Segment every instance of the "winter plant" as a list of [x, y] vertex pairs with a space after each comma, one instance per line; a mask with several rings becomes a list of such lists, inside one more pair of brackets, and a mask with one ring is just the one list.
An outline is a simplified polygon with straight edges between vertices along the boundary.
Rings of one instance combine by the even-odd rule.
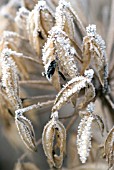
[[[4, 25], [0, 34], [0, 75], [1, 79], [0, 100], [0, 109], [1, 119], [4, 120], [5, 127], [9, 128], [10, 139], [11, 143], [14, 139], [12, 139], [14, 134], [10, 131], [12, 126], [13, 130], [16, 124], [19, 135], [22, 140], [24, 145], [32, 152], [39, 152], [38, 148], [41, 143], [49, 165], [51, 169], [55, 168], [59, 169], [63, 167], [63, 161], [69, 153], [70, 147], [68, 143], [68, 137], [70, 133], [69, 129], [72, 128], [75, 139], [75, 145], [74, 150], [78, 153], [80, 169], [87, 164], [89, 169], [91, 169], [86, 161], [92, 156], [92, 152], [94, 140], [94, 133], [100, 133], [100, 137], [102, 139], [99, 145], [97, 142], [97, 149], [96, 156], [100, 151], [100, 156], [106, 158], [108, 161], [108, 169], [113, 168], [114, 162], [114, 126], [108, 126], [109, 121], [109, 117], [114, 120], [114, 110], [113, 85], [114, 76], [113, 72], [114, 66], [113, 57], [114, 53], [113, 49], [114, 43], [111, 38], [108, 46], [99, 33], [97, 24], [83, 23], [76, 10], [75, 11], [70, 3], [64, 0], [50, 2], [42, 0], [37, 2], [27, 0], [20, 2], [16, 2], [11, 0], [5, 7], [8, 15], [4, 14], [2, 20]], [[51, 112], [48, 118], [49, 120], [42, 130], [42, 136], [37, 142], [35, 135], [38, 131], [38, 128], [35, 132], [32, 124], [35, 122], [28, 119], [32, 119], [32, 113], [35, 117], [39, 116], [33, 113], [45, 108], [44, 112], [49, 112], [49, 107]], [[20, 170], [29, 168], [34, 169], [38, 169], [33, 163], [22, 163], [22, 161], [27, 155], [26, 151], [19, 160], [15, 167], [15, 170]], [[102, 114], [96, 112], [97, 102], [102, 102]], [[34, 94], [32, 90], [34, 87], [40, 88], [42, 92], [45, 91], [41, 97], [40, 94], [36, 96], [34, 95], [38, 93], [36, 88]], [[62, 114], [65, 107], [69, 107], [73, 112], [68, 115]], [[110, 110], [107, 117], [103, 108], [104, 108], [105, 106]], [[112, 1], [112, 18], [114, 18], [114, 1]], [[29, 90], [33, 96], [27, 95]], [[26, 85], [30, 85], [28, 91]], [[112, 20], [110, 22], [110, 27], [111, 29]], [[110, 30], [111, 31], [114, 36], [114, 31]], [[19, 7], [16, 6], [20, 3]], [[29, 116], [26, 115], [30, 112]], [[73, 150], [71, 154], [74, 154]], [[71, 168], [71, 166], [66, 168]]]

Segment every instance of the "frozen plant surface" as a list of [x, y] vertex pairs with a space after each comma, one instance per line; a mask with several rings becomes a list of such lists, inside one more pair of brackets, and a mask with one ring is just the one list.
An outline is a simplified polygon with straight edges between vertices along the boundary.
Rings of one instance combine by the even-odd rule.
[[[0, 121], [4, 136], [16, 149], [20, 150], [24, 153], [18, 157], [18, 161], [14, 167], [14, 170], [26, 170], [50, 169], [75, 169], [79, 170], [84, 169], [102, 170], [109, 169], [113, 169], [114, 165], [114, 99], [114, 58], [113, 60], [114, 52], [113, 46], [114, 44], [114, 31], [113, 27], [114, 9], [114, 0], [111, 1], [101, 0], [97, 2], [86, 0], [83, 1], [79, 0], [70, 1], [60, 0], [50, 0], [46, 1], [42, 0], [35, 1], [25, 0], [18, 2], [15, 0], [9, 0], [9, 2], [1, 7], [0, 14], [1, 23], [0, 34], [0, 81]], [[31, 158], [28, 156], [31, 152]], [[28, 162], [24, 161], [26, 157]], [[43, 152], [41, 149], [42, 143]]]

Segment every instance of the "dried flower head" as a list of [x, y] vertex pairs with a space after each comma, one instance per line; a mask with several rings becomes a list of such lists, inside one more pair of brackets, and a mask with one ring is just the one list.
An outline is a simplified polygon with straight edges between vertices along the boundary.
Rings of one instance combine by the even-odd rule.
[[[54, 165], [54, 167], [59, 168], [61, 167], [63, 162], [63, 158], [66, 148], [66, 131], [62, 123], [58, 120], [57, 115], [56, 117], [54, 116], [46, 125], [44, 128], [42, 136], [42, 142], [44, 151], [46, 156], [47, 156], [48, 160], [48, 162], [52, 168]], [[59, 153], [57, 153], [57, 149], [59, 149]], [[55, 144], [54, 142], [55, 140]]]

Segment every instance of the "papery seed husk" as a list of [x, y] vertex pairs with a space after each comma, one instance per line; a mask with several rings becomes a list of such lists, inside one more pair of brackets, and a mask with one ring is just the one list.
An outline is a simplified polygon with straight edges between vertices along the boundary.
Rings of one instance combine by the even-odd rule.
[[81, 76], [78, 77], [74, 78], [67, 83], [61, 90], [58, 94], [55, 100], [54, 105], [52, 109], [52, 112], [54, 112], [58, 110], [67, 102], [71, 99], [74, 94], [79, 93], [79, 92], [81, 89], [86, 87], [88, 83], [87, 84], [88, 78]]
[[108, 135], [105, 141], [104, 150], [105, 155], [107, 160], [108, 160], [109, 168], [109, 169], [113, 167], [114, 163], [114, 127], [112, 127], [112, 128], [108, 134]]
[[25, 117], [21, 115], [19, 116], [15, 116], [15, 122], [17, 126], [19, 133], [23, 141], [28, 148], [29, 149], [33, 151], [37, 151], [36, 145], [35, 142], [35, 136], [33, 127], [30, 121], [31, 120], [29, 120]]
[[[44, 128], [42, 136], [42, 142], [44, 151], [46, 156], [47, 156], [48, 160], [48, 163], [49, 161], [51, 165], [49, 166], [55, 166], [53, 167], [60, 168], [62, 166], [63, 158], [64, 152], [65, 154], [66, 144], [66, 132], [64, 127], [62, 123], [58, 120], [56, 121], [52, 119], [52, 120], [49, 121]], [[57, 146], [60, 150], [60, 155], [57, 155], [52, 151], [56, 150]], [[54, 141], [55, 137], [57, 137], [56, 141], [56, 145], [54, 147]]]

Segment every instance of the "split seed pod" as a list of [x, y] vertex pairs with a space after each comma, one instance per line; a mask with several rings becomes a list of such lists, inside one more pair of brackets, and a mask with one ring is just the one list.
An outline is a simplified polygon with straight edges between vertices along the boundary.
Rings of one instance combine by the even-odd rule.
[[[107, 82], [105, 81], [107, 81], [108, 73], [108, 68], [106, 56], [106, 52], [105, 50], [106, 48], [104, 40], [101, 37], [101, 36], [96, 33], [96, 26], [94, 25], [90, 25], [86, 28], [87, 34], [88, 35], [83, 38], [83, 63], [82, 74], [86, 68], [87, 69], [88, 65], [89, 66], [91, 59], [94, 61], [95, 68], [97, 72], [99, 79], [103, 87], [105, 86], [107, 86]], [[104, 87], [106, 88], [108, 87]]]
[[15, 117], [15, 122], [19, 132], [19, 134], [21, 137], [23, 141], [28, 148], [29, 149], [33, 151], [36, 151], [37, 150], [35, 142], [35, 135], [33, 127], [30, 121], [31, 120], [29, 120], [21, 114], [17, 111], [19, 110], [16, 110], [15, 113], [16, 114]]
[[[93, 76], [93, 70], [91, 69], [86, 71], [85, 72], [85, 77], [83, 76], [79, 76], [78, 78], [78, 76], [69, 81], [61, 90], [58, 94], [55, 100], [54, 105], [52, 109], [52, 112], [54, 112], [60, 109], [64, 104], [70, 100], [73, 95], [79, 93], [81, 89], [85, 88], [89, 85], [91, 85], [91, 87], [93, 87], [93, 95], [94, 94], [93, 96], [92, 94], [93, 98], [95, 94], [94, 86], [93, 86], [92, 85], [91, 81]], [[92, 98], [90, 95], [91, 99], [92, 99]]]
[[61, 27], [62, 31], [63, 29], [72, 41], [75, 41], [76, 34], [75, 23], [77, 27], [81, 28], [80, 31], [82, 31], [82, 35], [84, 35], [85, 31], [85, 30], [79, 18], [73, 9], [70, 3], [71, 2], [67, 2], [64, 0], [60, 0], [57, 9], [56, 7], [56, 12], [55, 16], [56, 20], [56, 25]]
[[39, 57], [41, 54], [41, 49], [44, 44], [44, 43], [46, 40], [48, 35], [48, 31], [51, 29], [54, 24], [54, 19], [53, 15], [48, 6], [47, 6], [45, 1], [38, 1], [38, 3], [30, 13], [28, 18], [27, 25], [27, 29], [30, 43], [33, 47], [34, 48], [38, 55]]
[[108, 159], [109, 169], [113, 167], [114, 163], [114, 126], [110, 131], [106, 139], [104, 149], [105, 154], [107, 161]]
[[[63, 125], [59, 120], [55, 120], [53, 117], [46, 125], [44, 128], [42, 136], [42, 142], [44, 151], [50, 165], [51, 167], [55, 166], [53, 167], [59, 168], [61, 167], [63, 162], [63, 158], [66, 148], [66, 131]], [[57, 153], [57, 149], [59, 149], [59, 154]]]
[[[46, 78], [47, 76], [48, 80], [52, 80], [51, 79], [51, 78], [49, 79], [49, 76], [48, 71], [51, 64], [54, 60], [56, 62], [56, 66], [57, 66], [55, 70], [57, 73], [57, 71], [61, 71], [62, 73], [70, 78], [76, 77], [78, 74], [78, 69], [76, 65], [76, 62], [74, 58], [76, 55], [76, 51], [73, 46], [69, 38], [65, 32], [61, 30], [62, 29], [58, 26], [54, 26], [49, 33], [49, 38], [48, 36], [47, 42], [44, 47], [43, 50], [43, 56], [42, 58], [45, 70]], [[52, 76], [51, 75], [53, 81], [53, 74]], [[58, 80], [58, 85], [59, 83], [59, 78]]]
[[7, 95], [11, 103], [15, 109], [22, 108], [22, 104], [20, 99], [19, 96], [19, 89], [18, 80], [19, 80], [18, 76], [18, 72], [17, 67], [13, 59], [10, 55], [9, 51], [7, 48], [3, 50], [0, 57], [2, 70], [2, 85], [5, 89]]

